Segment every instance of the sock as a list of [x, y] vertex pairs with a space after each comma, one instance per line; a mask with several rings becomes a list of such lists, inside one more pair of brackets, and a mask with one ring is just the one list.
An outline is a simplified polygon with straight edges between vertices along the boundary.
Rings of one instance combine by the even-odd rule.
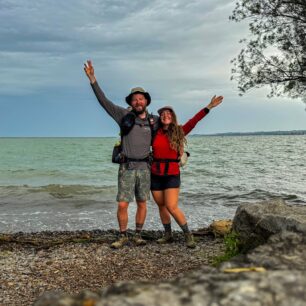
[[169, 224], [163, 224], [164, 228], [166, 233], [171, 233], [172, 231], [171, 227], [171, 223], [167, 223]]
[[142, 231], [143, 225], [144, 224], [136, 223], [136, 233], [140, 233]]
[[190, 231], [188, 227], [187, 223], [183, 225], [180, 225], [181, 228], [185, 234], [188, 233], [190, 233]]
[[127, 230], [123, 230], [125, 231], [120, 231], [120, 236], [127, 236]]

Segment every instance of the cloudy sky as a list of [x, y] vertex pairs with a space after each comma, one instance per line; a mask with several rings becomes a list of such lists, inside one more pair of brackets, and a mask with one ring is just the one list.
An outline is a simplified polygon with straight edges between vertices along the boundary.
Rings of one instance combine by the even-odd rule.
[[200, 123], [193, 132], [204, 134], [212, 133], [306, 129], [306, 116], [305, 105], [301, 101], [284, 98], [267, 99], [268, 89], [253, 90], [242, 97], [238, 96], [237, 83], [230, 80], [231, 61], [238, 53], [242, 46], [238, 41], [248, 35], [247, 24], [229, 22], [228, 18], [234, 7], [234, 1], [224, 0], [187, 1], [183, 0], [72, 0], [60, 1], [34, 0], [30, 1], [16, 0], [0, 0], [0, 136], [116, 136], [119, 129], [98, 104], [83, 70], [85, 59], [92, 59], [99, 83], [109, 98], [119, 105], [126, 106], [124, 99], [132, 87], [141, 86], [150, 92], [153, 101], [149, 110], [153, 112], [163, 105], [173, 105], [182, 124], [201, 108], [207, 105], [214, 94], [224, 95], [224, 102]]

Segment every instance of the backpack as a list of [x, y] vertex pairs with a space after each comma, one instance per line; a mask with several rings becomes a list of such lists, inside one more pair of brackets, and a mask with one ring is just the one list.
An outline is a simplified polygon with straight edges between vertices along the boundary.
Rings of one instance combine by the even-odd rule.
[[[122, 151], [122, 137], [128, 135], [129, 133], [136, 123], [136, 114], [132, 111], [131, 111], [124, 116], [121, 121], [120, 128], [120, 133], [121, 139], [114, 146], [112, 154], [112, 162], [115, 163], [122, 164], [120, 163], [125, 163], [129, 161], [136, 162], [149, 162], [150, 160], [150, 156], [147, 157], [143, 159], [135, 159], [129, 158], [124, 155]], [[156, 132], [156, 130], [154, 130], [154, 118], [153, 114], [149, 114], [147, 117], [148, 122], [151, 130], [151, 143], [153, 140], [154, 136]]]

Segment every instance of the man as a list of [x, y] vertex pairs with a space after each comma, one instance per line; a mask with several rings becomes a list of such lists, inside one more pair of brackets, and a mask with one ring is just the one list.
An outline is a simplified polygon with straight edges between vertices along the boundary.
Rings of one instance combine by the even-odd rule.
[[124, 158], [124, 162], [120, 164], [118, 175], [118, 191], [117, 198], [118, 206], [117, 215], [120, 231], [119, 239], [110, 245], [114, 248], [122, 248], [128, 241], [127, 231], [128, 219], [128, 204], [133, 201], [135, 196], [137, 205], [136, 220], [136, 232], [133, 238], [136, 245], [142, 245], [146, 243], [141, 236], [141, 232], [146, 216], [146, 202], [149, 198], [150, 190], [150, 175], [149, 158], [150, 148], [153, 130], [157, 129], [158, 121], [158, 116], [149, 117], [146, 107], [151, 103], [151, 97], [142, 87], [133, 88], [130, 94], [126, 97], [126, 101], [132, 109], [132, 111], [135, 115], [134, 122], [130, 127], [129, 131], [123, 133], [123, 121], [131, 112], [128, 110], [115, 104], [108, 100], [96, 81], [92, 63], [89, 59], [84, 66], [84, 70], [90, 81], [93, 90], [100, 104], [113, 119], [117, 122], [121, 129], [122, 145], [122, 151]]

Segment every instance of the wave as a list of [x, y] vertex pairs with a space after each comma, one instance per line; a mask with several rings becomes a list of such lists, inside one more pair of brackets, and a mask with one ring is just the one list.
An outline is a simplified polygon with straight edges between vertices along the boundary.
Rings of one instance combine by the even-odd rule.
[[200, 203], [204, 201], [208, 204], [215, 205], [216, 203], [221, 204], [225, 206], [237, 206], [242, 203], [253, 203], [259, 201], [267, 200], [279, 197], [283, 199], [287, 202], [293, 204], [306, 204], [305, 201], [306, 199], [296, 194], [280, 193], [273, 192], [260, 189], [255, 189], [248, 192], [236, 192], [232, 190], [228, 192], [213, 193], [191, 192], [182, 192], [182, 199]]
[[8, 172], [16, 174], [21, 173], [36, 171], [38, 170], [33, 168], [29, 168], [27, 169], [22, 169], [12, 170], [8, 170]]
[[52, 184], [48, 184], [50, 185], [38, 186], [21, 185], [17, 186], [0, 186], [1, 195], [5, 197], [6, 195], [13, 196], [19, 196], [23, 194], [46, 193], [56, 198], [69, 198], [89, 195], [110, 193], [114, 193], [117, 187], [112, 185], [108, 186], [79, 185], [70, 185]]
[[44, 169], [32, 168], [28, 168], [26, 169], [22, 169], [6, 170], [2, 171], [1, 176], [3, 179], [8, 176], [15, 179], [28, 179], [38, 177], [59, 177], [68, 176], [68, 173], [60, 170], [54, 169]]

